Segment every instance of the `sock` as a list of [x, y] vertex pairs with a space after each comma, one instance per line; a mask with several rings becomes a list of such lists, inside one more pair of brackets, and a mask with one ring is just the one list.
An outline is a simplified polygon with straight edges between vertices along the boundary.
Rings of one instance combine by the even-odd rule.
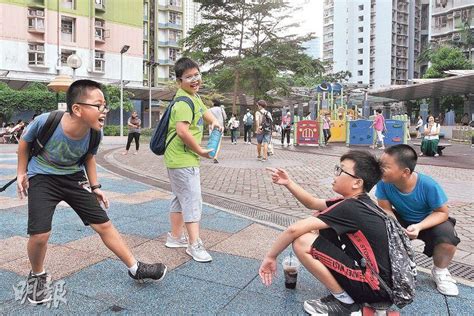
[[332, 295], [341, 302], [345, 304], [353, 304], [354, 302], [354, 301], [350, 295], [345, 291], [344, 291], [340, 293], [333, 293], [331, 292]]
[[134, 276], [135, 276], [138, 269], [138, 262], [137, 262], [129, 268], [128, 269], [130, 273]]
[[433, 266], [433, 272], [436, 274], [444, 274], [448, 273], [448, 269], [446, 268], [439, 268], [435, 266]]
[[41, 271], [43, 272], [37, 273], [32, 272], [32, 275], [35, 276], [39, 276], [44, 274], [47, 272], [45, 270]]

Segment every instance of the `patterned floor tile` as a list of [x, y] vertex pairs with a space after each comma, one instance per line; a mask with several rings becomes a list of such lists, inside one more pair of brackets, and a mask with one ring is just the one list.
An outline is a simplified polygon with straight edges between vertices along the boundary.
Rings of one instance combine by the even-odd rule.
[[28, 238], [18, 236], [14, 236], [9, 238], [0, 240], [0, 264], [15, 260], [27, 256], [27, 246]]

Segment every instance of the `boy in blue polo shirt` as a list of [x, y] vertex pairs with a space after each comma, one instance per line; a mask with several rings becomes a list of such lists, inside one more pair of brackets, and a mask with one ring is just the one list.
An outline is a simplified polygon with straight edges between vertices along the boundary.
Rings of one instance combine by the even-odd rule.
[[406, 228], [407, 235], [412, 239], [422, 239], [425, 243], [424, 253], [428, 256], [433, 258], [432, 278], [436, 284], [438, 291], [445, 295], [456, 296], [459, 292], [455, 281], [451, 276], [447, 268], [453, 258], [456, 248], [460, 241], [454, 228], [456, 220], [450, 217], [447, 202], [447, 196], [438, 183], [428, 176], [414, 171], [417, 160], [417, 155], [414, 149], [407, 145], [401, 144], [386, 149], [381, 157], [381, 161], [383, 173], [382, 180], [377, 184], [376, 195], [379, 205], [389, 214], [396, 217], [402, 226]]

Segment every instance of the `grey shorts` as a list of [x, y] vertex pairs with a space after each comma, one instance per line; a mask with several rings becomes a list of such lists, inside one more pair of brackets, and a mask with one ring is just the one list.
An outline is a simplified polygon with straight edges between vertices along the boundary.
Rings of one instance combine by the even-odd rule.
[[257, 134], [257, 142], [258, 144], [267, 143], [267, 144], [270, 143], [270, 134], [268, 133], [263, 133], [261, 134]]
[[202, 200], [200, 178], [200, 172], [199, 167], [189, 167], [187, 168], [180, 168], [174, 169], [168, 168], [168, 174], [170, 181], [173, 196], [170, 207], [170, 212], [177, 212], [182, 213], [184, 222], [196, 222], [200, 221], [202, 212]]

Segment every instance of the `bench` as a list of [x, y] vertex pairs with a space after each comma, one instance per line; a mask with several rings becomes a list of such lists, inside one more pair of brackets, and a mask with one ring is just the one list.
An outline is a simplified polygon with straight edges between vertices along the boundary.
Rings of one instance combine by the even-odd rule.
[[[447, 147], [452, 146], [452, 144], [448, 143], [440, 143], [442, 142], [438, 143], [437, 152], [439, 156], [442, 156], [442, 150], [443, 150]], [[421, 143], [419, 142], [413, 143], [414, 146], [420, 146], [421, 148]]]

